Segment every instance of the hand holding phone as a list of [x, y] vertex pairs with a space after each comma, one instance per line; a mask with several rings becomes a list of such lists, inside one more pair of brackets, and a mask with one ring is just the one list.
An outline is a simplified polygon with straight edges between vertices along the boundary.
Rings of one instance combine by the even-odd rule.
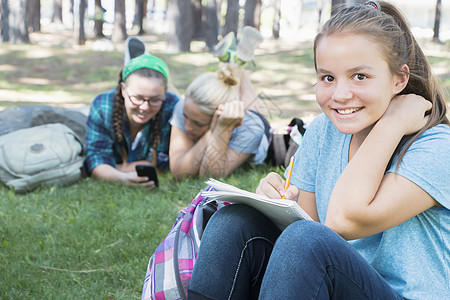
[[156, 169], [153, 165], [136, 165], [136, 171], [139, 177], [140, 176], [145, 176], [149, 178], [149, 181], [153, 181], [155, 184], [155, 186], [158, 186], [159, 184]]

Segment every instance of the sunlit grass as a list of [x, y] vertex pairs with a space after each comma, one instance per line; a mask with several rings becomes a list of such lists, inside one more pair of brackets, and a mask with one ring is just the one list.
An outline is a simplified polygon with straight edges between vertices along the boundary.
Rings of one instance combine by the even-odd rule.
[[[27, 194], [16, 194], [4, 186], [0, 186], [0, 293], [1, 299], [139, 299], [141, 293], [148, 260], [156, 247], [168, 233], [179, 210], [188, 204], [205, 185], [203, 179], [188, 179], [182, 182], [175, 182], [169, 173], [160, 175], [161, 186], [156, 190], [149, 191], [145, 189], [133, 188], [118, 184], [94, 180], [90, 178], [84, 179], [73, 185], [62, 187], [41, 188]], [[271, 170], [281, 173], [281, 169], [258, 166], [239, 170], [224, 181], [245, 189], [254, 190], [262, 177]]]

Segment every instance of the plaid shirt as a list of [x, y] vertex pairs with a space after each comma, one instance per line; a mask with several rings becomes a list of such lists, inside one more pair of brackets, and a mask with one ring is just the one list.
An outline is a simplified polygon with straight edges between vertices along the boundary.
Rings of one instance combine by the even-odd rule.
[[[115, 89], [114, 89], [97, 96], [93, 101], [90, 108], [89, 116], [87, 120], [86, 143], [86, 155], [85, 164], [89, 175], [95, 167], [101, 164], [106, 164], [114, 167], [118, 164], [123, 163], [120, 153], [120, 145], [115, 139], [115, 134], [113, 124], [113, 115], [114, 95]], [[131, 149], [132, 142], [128, 119], [125, 112], [124, 112], [122, 129], [126, 151], [127, 151], [128, 162], [143, 160], [151, 161], [152, 153], [151, 145], [153, 139], [153, 135], [154, 117], [145, 125], [141, 131], [141, 137], [133, 155]], [[172, 116], [173, 110], [179, 99], [175, 94], [167, 92], [162, 109], [163, 111], [160, 123], [160, 144], [156, 147], [157, 155], [157, 164], [158, 168], [165, 169], [169, 169], [169, 156], [168, 156], [171, 126], [169, 122]]]

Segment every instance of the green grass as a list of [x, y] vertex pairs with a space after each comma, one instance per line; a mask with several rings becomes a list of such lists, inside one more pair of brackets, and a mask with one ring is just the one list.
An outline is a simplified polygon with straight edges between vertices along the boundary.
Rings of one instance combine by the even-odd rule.
[[[177, 183], [168, 172], [160, 175], [161, 187], [151, 191], [141, 188], [133, 188], [114, 183], [95, 180], [91, 178], [82, 179], [75, 184], [63, 187], [43, 187], [26, 194], [16, 194], [5, 186], [0, 186], [0, 299], [140, 299], [148, 260], [157, 246], [168, 233], [179, 210], [190, 203], [197, 193], [206, 186], [203, 179], [188, 179]], [[283, 172], [278, 168], [270, 168], [266, 166], [257, 166], [240, 169], [224, 181], [245, 189], [254, 191], [263, 176], [270, 171]]]
[[[175, 182], [167, 172], [160, 177], [161, 187], [155, 190], [136, 189], [113, 183], [93, 180], [88, 178], [66, 187], [41, 188], [27, 194], [17, 194], [0, 184], [0, 299], [139, 299], [149, 257], [169, 231], [179, 210], [188, 204], [199, 191], [205, 187], [204, 179], [191, 179]], [[22, 105], [44, 104], [71, 107], [88, 105], [96, 95], [114, 87], [117, 83], [118, 73], [123, 63], [123, 50], [119, 47], [111, 52], [96, 52], [87, 47], [66, 47], [1, 43], [0, 52], [0, 109]], [[294, 116], [301, 117], [319, 113], [319, 109], [314, 100], [314, 88], [315, 78], [311, 43], [292, 44], [268, 39], [261, 44], [255, 58], [256, 64], [248, 66], [250, 77], [258, 93], [263, 93], [269, 109], [269, 119], [284, 125]], [[193, 43], [193, 53], [167, 54], [163, 36], [148, 35], [142, 37], [151, 52], [165, 60], [170, 67], [173, 83], [182, 93], [195, 76], [205, 71], [214, 71], [217, 67], [217, 60], [200, 45]], [[251, 169], [241, 169], [227, 178], [226, 182], [248, 190], [254, 190], [263, 176], [272, 170], [281, 173], [280, 169], [259, 166]], [[441, 46], [442, 50], [428, 58], [444, 84], [448, 101], [450, 82], [448, 46]], [[56, 41], [61, 37], [56, 33], [51, 38]], [[40, 34], [31, 34], [36, 41]]]

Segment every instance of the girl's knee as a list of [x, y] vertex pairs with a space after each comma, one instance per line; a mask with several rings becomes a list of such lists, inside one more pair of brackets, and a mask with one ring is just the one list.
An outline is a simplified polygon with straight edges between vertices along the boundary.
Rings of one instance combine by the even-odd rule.
[[335, 245], [338, 240], [344, 241], [339, 235], [324, 225], [320, 223], [312, 221], [298, 221], [293, 223], [286, 228], [279, 237], [275, 246], [277, 251], [295, 253], [293, 252], [302, 253], [311, 253], [311, 249], [314, 249], [314, 253], [322, 249], [327, 251]]

